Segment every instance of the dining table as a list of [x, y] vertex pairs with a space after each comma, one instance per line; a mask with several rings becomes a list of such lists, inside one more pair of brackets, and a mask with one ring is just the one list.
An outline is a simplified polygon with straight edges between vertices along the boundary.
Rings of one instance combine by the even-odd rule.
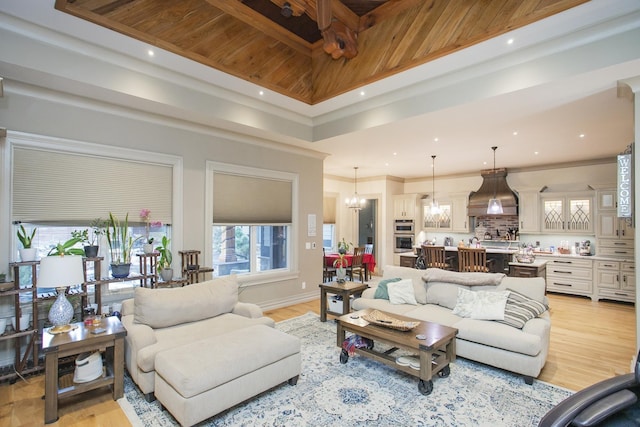
[[[365, 253], [363, 256], [363, 260], [362, 262], [365, 267], [364, 271], [365, 275], [364, 279], [365, 281], [369, 280], [370, 275], [374, 272], [376, 264], [375, 258], [373, 254]], [[337, 253], [326, 253], [325, 256], [326, 266], [333, 266], [335, 261], [341, 256]], [[343, 255], [347, 263], [347, 266], [351, 266], [353, 257], [353, 253], [348, 253]]]

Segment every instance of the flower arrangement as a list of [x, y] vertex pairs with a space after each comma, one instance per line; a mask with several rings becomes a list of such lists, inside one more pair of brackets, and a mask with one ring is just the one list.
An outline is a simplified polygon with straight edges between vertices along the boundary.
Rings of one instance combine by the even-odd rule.
[[145, 224], [145, 242], [149, 244], [153, 244], [154, 238], [150, 236], [150, 227], [158, 227], [162, 226], [162, 221], [151, 221], [151, 211], [145, 208], [140, 211], [140, 217]]
[[129, 264], [131, 259], [131, 251], [134, 244], [139, 238], [134, 239], [129, 233], [128, 224], [128, 212], [125, 218], [124, 222], [122, 222], [110, 212], [109, 215], [109, 226], [107, 229], [107, 240], [110, 248], [111, 262], [113, 264]]

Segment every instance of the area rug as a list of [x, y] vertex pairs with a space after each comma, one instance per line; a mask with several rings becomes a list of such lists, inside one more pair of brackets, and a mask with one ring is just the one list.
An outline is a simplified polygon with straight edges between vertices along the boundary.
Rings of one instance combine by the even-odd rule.
[[[351, 357], [345, 365], [339, 362], [340, 349], [336, 345], [336, 325], [334, 321], [320, 322], [317, 314], [309, 313], [300, 317], [277, 323], [277, 328], [300, 338], [302, 342], [302, 372], [296, 386], [284, 384], [202, 422], [198, 426], [373, 426], [474, 426], [537, 426], [541, 417], [558, 402], [569, 396], [573, 392], [536, 380], [532, 386], [525, 384], [521, 376], [460, 358], [451, 364], [451, 372], [448, 378], [435, 377], [433, 392], [426, 397], [418, 391], [417, 378], [361, 356]], [[162, 410], [158, 401], [148, 403], [130, 378], [125, 376], [125, 396], [119, 402], [134, 426], [173, 426], [178, 425], [170, 413]]]

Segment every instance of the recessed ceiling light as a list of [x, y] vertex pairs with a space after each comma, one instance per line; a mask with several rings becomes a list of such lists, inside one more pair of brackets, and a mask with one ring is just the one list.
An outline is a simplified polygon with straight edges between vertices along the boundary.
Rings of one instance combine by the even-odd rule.
[[264, 95], [264, 91], [262, 90], [260, 90], [259, 93], [260, 96], [263, 96]]
[[436, 136], [434, 139], [434, 142], [438, 142], [439, 140], [438, 136], [437, 138]]
[[583, 133], [579, 135], [580, 138], [584, 138], [585, 137], [585, 133], [584, 135]]
[[365, 91], [360, 91], [360, 96], [365, 96]]
[[536, 151], [535, 150], [534, 155], [538, 155], [539, 153], [540, 152]]
[[153, 50], [151, 49], [149, 49], [148, 52], [148, 56], [153, 57], [155, 54]]
[[507, 44], [510, 45], [514, 43], [514, 39], [512, 38], [511, 38], [507, 40]]
[[516, 136], [518, 135], [518, 131], [513, 131], [513, 135]]
[[393, 155], [396, 156], [397, 154], [397, 152], [393, 152]]
[[388, 161], [386, 164], [385, 162], [385, 166], [389, 166], [389, 165]]

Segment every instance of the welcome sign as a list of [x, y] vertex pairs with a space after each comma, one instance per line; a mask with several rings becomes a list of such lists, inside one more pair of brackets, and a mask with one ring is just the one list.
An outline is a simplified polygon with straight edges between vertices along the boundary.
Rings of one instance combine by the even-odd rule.
[[617, 216], [623, 218], [631, 218], [632, 216], [633, 205], [632, 190], [632, 173], [633, 169], [632, 164], [632, 154], [620, 154], [617, 158], [618, 163], [617, 174]]

